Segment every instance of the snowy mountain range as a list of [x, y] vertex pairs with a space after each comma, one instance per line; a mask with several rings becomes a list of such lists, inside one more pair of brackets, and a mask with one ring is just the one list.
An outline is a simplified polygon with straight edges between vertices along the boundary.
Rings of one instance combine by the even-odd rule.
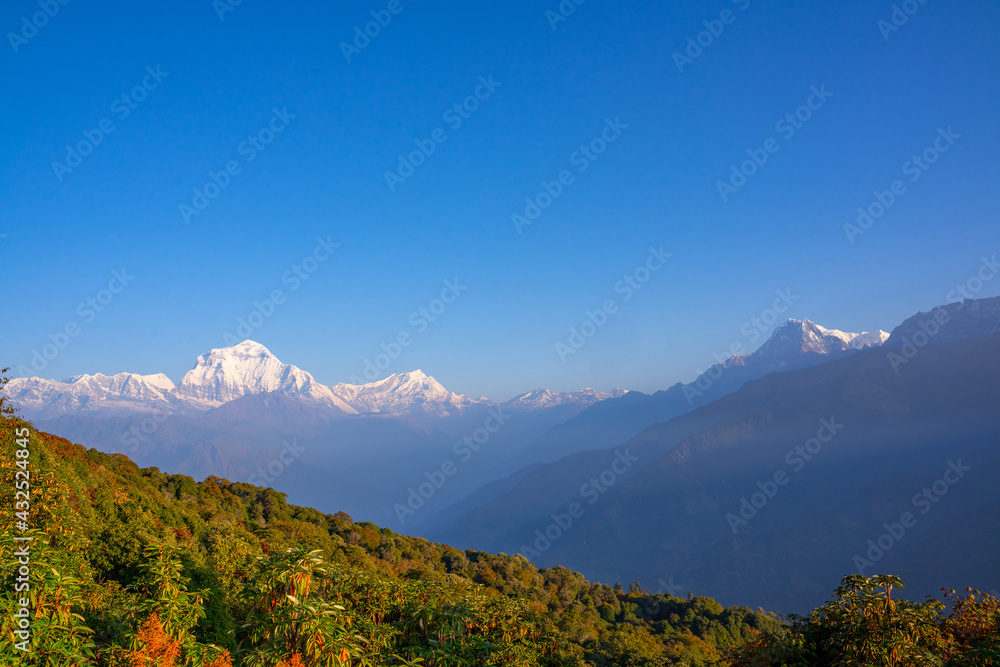
[[[276, 393], [328, 408], [333, 412], [344, 415], [364, 414], [393, 416], [416, 415], [435, 417], [454, 417], [473, 407], [489, 407], [498, 405], [485, 398], [475, 398], [449, 391], [433, 378], [419, 370], [393, 375], [379, 381], [363, 385], [339, 384], [329, 387], [319, 382], [309, 373], [293, 365], [283, 363], [261, 344], [250, 339], [231, 347], [215, 349], [198, 357], [194, 368], [186, 373], [177, 386], [164, 374], [144, 375], [121, 373], [111, 376], [101, 374], [76, 376], [62, 382], [34, 377], [12, 379], [6, 389], [11, 401], [29, 418], [50, 419], [69, 414], [92, 416], [155, 412], [176, 413], [205, 411], [250, 395]], [[529, 412], [571, 404], [581, 409], [601, 400], [623, 395], [625, 390], [604, 393], [587, 389], [579, 392], [556, 393], [544, 389], [529, 392], [501, 405], [510, 412]]]
[[176, 394], [173, 382], [163, 374], [145, 376], [129, 373], [121, 373], [110, 376], [101, 374], [76, 376], [62, 382], [34, 377], [13, 379], [7, 385], [6, 392], [11, 402], [30, 418], [44, 419], [66, 414], [94, 415], [99, 414], [109, 415], [161, 411], [170, 413], [180, 409], [183, 402]]
[[827, 355], [848, 350], [857, 350], [881, 346], [891, 335], [884, 331], [856, 333], [848, 333], [835, 329], [827, 329], [807, 319], [800, 320], [791, 319], [777, 328], [772, 335], [754, 354], [760, 357], [769, 358], [786, 357], [793, 354], [812, 353]]
[[589, 388], [580, 391], [567, 393], [563, 392], [558, 393], [543, 389], [537, 389], [518, 396], [504, 403], [503, 407], [516, 412], [530, 412], [558, 406], [570, 403], [582, 405], [588, 405], [612, 398], [617, 398], [626, 394], [628, 390], [618, 389], [608, 392], [599, 392]]
[[712, 365], [692, 382], [676, 384], [650, 395], [635, 391], [624, 396], [598, 401], [556, 426], [549, 432], [528, 446], [533, 456], [541, 460], [554, 460], [581, 450], [605, 447], [610, 443], [622, 443], [653, 423], [667, 421], [736, 391], [746, 383], [776, 372], [783, 372], [805, 368], [854, 354], [864, 349], [881, 346], [890, 336], [885, 331], [853, 333], [822, 327], [807, 319], [790, 319], [776, 327], [770, 336], [753, 353], [732, 355]]
[[[366, 384], [325, 385], [305, 370], [279, 360], [265, 346], [250, 340], [199, 355], [192, 369], [175, 383], [163, 374], [80, 375], [62, 382], [34, 377], [12, 379], [5, 388], [11, 403], [42, 429], [102, 451], [126, 453], [141, 466], [183, 472], [200, 479], [212, 475], [253, 482], [262, 479], [301, 504], [344, 511], [384, 522], [398, 520], [388, 500], [425, 479], [422, 472], [439, 468], [445, 459], [460, 462], [463, 471], [427, 501], [426, 519], [490, 483], [541, 462], [623, 442], [648, 426], [694, 409], [769, 373], [803, 367], [858, 353], [855, 348], [880, 344], [886, 334], [847, 334], [802, 320], [783, 323], [756, 353], [728, 359], [723, 374], [713, 372], [693, 388], [679, 385], [653, 395], [621, 390], [558, 392], [539, 388], [499, 403], [450, 391], [426, 373], [415, 370]], [[274, 468], [286, 441], [296, 443], [304, 453], [277, 478], [261, 478], [262, 470]], [[489, 439], [468, 461], [454, 449], [470, 437]]]
[[[421, 416], [443, 418], [459, 416], [471, 408], [498, 406], [492, 401], [452, 392], [420, 370], [393, 375], [365, 385], [338, 384], [330, 387], [318, 382], [311, 374], [293, 365], [283, 363], [264, 346], [250, 339], [230, 347], [215, 349], [198, 357], [194, 367], [175, 385], [165, 374], [141, 375], [131, 373], [80, 375], [61, 382], [34, 377], [12, 379], [6, 389], [12, 403], [29, 418], [52, 419], [62, 415], [105, 416], [152, 412], [177, 413], [204, 412], [249, 395], [277, 393], [323, 407], [338, 415]], [[888, 332], [850, 333], [825, 328], [807, 320], [790, 320], [777, 328], [772, 335], [754, 354], [732, 357], [723, 366], [743, 366], [750, 358], [780, 368], [790, 359], [811, 353], [825, 356], [882, 345], [889, 337]], [[538, 388], [498, 405], [512, 413], [529, 413], [561, 407], [578, 412], [607, 399], [620, 398], [626, 391], [599, 392], [589, 388], [575, 392], [556, 392]]]

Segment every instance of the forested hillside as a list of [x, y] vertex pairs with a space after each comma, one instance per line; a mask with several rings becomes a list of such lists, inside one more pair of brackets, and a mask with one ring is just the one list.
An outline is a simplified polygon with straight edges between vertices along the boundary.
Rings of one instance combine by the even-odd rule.
[[[2, 460], [4, 573], [2, 664], [75, 665], [282, 665], [654, 665], [668, 661], [696, 665], [724, 664], [725, 653], [761, 631], [777, 631], [780, 623], [767, 615], [744, 608], [725, 609], [710, 599], [653, 595], [592, 583], [565, 568], [538, 569], [522, 557], [462, 551], [337, 515], [289, 505], [273, 490], [211, 477], [198, 484], [191, 478], [138, 467], [123, 455], [107, 455], [34, 430], [23, 422], [4, 419]], [[19, 471], [30, 473], [30, 507], [25, 530], [12, 497]], [[18, 581], [16, 551], [29, 544], [29, 588], [14, 594]], [[17, 636], [19, 600], [29, 601], [29, 637]]]
[[941, 603], [910, 605], [890, 598], [897, 579], [848, 579], [829, 606], [788, 626], [772, 614], [721, 605], [704, 597], [679, 597], [593, 583], [564, 568], [539, 569], [522, 557], [460, 550], [350, 519], [290, 505], [273, 490], [211, 477], [203, 481], [137, 466], [123, 455], [107, 455], [40, 432], [21, 420], [4, 414], [0, 422], [2, 505], [3, 582], [0, 664], [59, 666], [340, 667], [370, 665], [577, 665], [581, 666], [919, 664], [988, 665], [996, 663], [998, 611], [995, 598], [962, 598], [950, 617], [941, 617]]

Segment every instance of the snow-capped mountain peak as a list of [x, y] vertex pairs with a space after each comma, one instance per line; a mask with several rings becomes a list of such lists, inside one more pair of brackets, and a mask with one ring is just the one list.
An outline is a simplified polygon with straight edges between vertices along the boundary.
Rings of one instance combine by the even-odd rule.
[[147, 384], [158, 388], [164, 391], [173, 391], [176, 387], [171, 379], [162, 373], [140, 376]]
[[254, 341], [247, 340], [231, 347], [214, 349], [198, 357], [195, 367], [184, 375], [176, 391], [181, 396], [218, 405], [252, 394], [275, 392], [296, 395], [329, 404], [353, 415], [356, 411], [331, 392], [329, 388], [317, 382], [309, 373], [289, 364], [284, 364], [264, 346]]
[[178, 387], [178, 393], [188, 396], [221, 404], [250, 393], [260, 393], [278, 390], [289, 370], [263, 346], [253, 341], [248, 340], [228, 348], [213, 349], [209, 352], [198, 357], [194, 368], [184, 375]]
[[827, 355], [851, 349], [861, 349], [881, 346], [889, 337], [888, 333], [880, 330], [876, 332], [848, 333], [835, 329], [827, 329], [807, 319], [800, 320], [790, 319], [776, 329], [772, 335], [754, 354], [763, 357], [783, 357], [789, 355], [812, 353]]
[[861, 349], [880, 346], [889, 338], [889, 333], [881, 330], [874, 332], [849, 333], [834, 329], [827, 329], [806, 319], [802, 320], [803, 330], [807, 332], [811, 343], [818, 342], [822, 345], [825, 340], [835, 338], [844, 344], [844, 349]]
[[382, 380], [362, 385], [339, 384], [330, 388], [332, 392], [360, 412], [369, 413], [401, 414], [413, 411], [440, 416], [449, 416], [459, 413], [476, 404], [488, 404], [489, 400], [482, 398], [476, 399], [449, 391], [436, 380], [419, 370], [392, 375]]
[[583, 391], [571, 392], [555, 392], [545, 389], [537, 389], [515, 397], [502, 404], [504, 408], [514, 412], [531, 412], [567, 404], [576, 404], [582, 409], [594, 403], [611, 398], [617, 398], [628, 392], [623, 389], [616, 389], [611, 392], [600, 392], [586, 387]]

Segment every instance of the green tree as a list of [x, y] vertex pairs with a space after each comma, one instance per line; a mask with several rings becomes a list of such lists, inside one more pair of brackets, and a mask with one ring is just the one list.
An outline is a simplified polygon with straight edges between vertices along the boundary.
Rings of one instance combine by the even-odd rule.
[[835, 598], [813, 613], [812, 633], [819, 636], [820, 645], [832, 657], [834, 665], [868, 665], [882, 667], [908, 667], [937, 664], [935, 652], [941, 648], [942, 638], [937, 621], [944, 604], [935, 600], [917, 604], [901, 599], [893, 599], [893, 592], [902, 590], [905, 585], [897, 576], [881, 575], [868, 578], [858, 575], [848, 575], [835, 592]]
[[338, 667], [351, 664], [351, 656], [362, 653], [361, 640], [349, 631], [350, 619], [343, 607], [326, 601], [322, 595], [328, 579], [328, 570], [319, 551], [305, 552], [294, 549], [261, 561], [261, 567], [254, 581], [247, 585], [241, 597], [250, 609], [250, 617], [243, 627], [247, 634], [247, 643], [240, 648], [246, 664], [252, 667], [271, 667], [286, 658], [298, 656], [306, 667]]
[[14, 407], [10, 404], [8, 399], [5, 395], [6, 386], [9, 381], [7, 374], [11, 369], [7, 367], [0, 370], [0, 419], [9, 419], [15, 417], [16, 411]]
[[[0, 596], [0, 634], [4, 638], [0, 643], [0, 665], [30, 664], [40, 667], [63, 667], [67, 665], [88, 665], [93, 658], [96, 647], [91, 637], [92, 633], [80, 613], [80, 602], [82, 597], [80, 580], [68, 574], [74, 567], [61, 550], [50, 546], [48, 535], [39, 530], [32, 530], [17, 536], [28, 539], [15, 543], [9, 531], [2, 536], [3, 552], [14, 554], [26, 543], [30, 545], [30, 574], [28, 578], [28, 589], [16, 594]], [[3, 591], [15, 591], [15, 574], [20, 564], [16, 555], [4, 563]], [[16, 645], [25, 639], [14, 632], [26, 629], [30, 634], [26, 652], [19, 650]], [[23, 619], [14, 615], [19, 611], [22, 598], [28, 602], [29, 617]], [[27, 627], [20, 627], [22, 619], [28, 622]], [[30, 656], [30, 663], [22, 662]]]

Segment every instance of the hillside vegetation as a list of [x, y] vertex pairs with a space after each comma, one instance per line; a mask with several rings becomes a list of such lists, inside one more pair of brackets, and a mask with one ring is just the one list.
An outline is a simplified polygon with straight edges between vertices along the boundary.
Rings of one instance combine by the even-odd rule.
[[992, 597], [962, 598], [950, 617], [941, 617], [941, 603], [901, 604], [889, 596], [896, 580], [849, 579], [828, 607], [790, 625], [762, 612], [720, 605], [708, 598], [649, 594], [633, 584], [628, 590], [590, 582], [565, 568], [538, 569], [523, 557], [459, 550], [354, 520], [287, 504], [282, 493], [213, 477], [201, 481], [137, 466], [123, 455], [107, 455], [34, 430], [30, 425], [6, 413], [0, 416], [3, 569], [0, 665], [28, 665], [313, 667], [377, 665], [590, 665], [594, 666], [916, 664], [997, 665], [997, 605]]
[[[458, 550], [336, 515], [288, 505], [282, 493], [211, 477], [198, 484], [191, 478], [138, 467], [123, 455], [107, 455], [34, 430], [23, 422], [5, 419], [2, 425], [3, 553], [2, 665], [257, 665], [266, 667], [368, 665], [723, 665], [725, 653], [762, 632], [777, 632], [781, 626], [773, 617], [744, 608], [724, 608], [706, 597], [684, 599], [595, 584], [564, 568], [539, 569], [522, 557]], [[13, 493], [18, 469], [30, 471], [30, 528], [19, 527]], [[16, 593], [18, 561], [16, 537], [30, 537], [30, 589]], [[20, 596], [30, 600], [30, 638], [22, 645], [15, 615]], [[30, 452], [26, 459], [15, 455], [20, 448]]]

